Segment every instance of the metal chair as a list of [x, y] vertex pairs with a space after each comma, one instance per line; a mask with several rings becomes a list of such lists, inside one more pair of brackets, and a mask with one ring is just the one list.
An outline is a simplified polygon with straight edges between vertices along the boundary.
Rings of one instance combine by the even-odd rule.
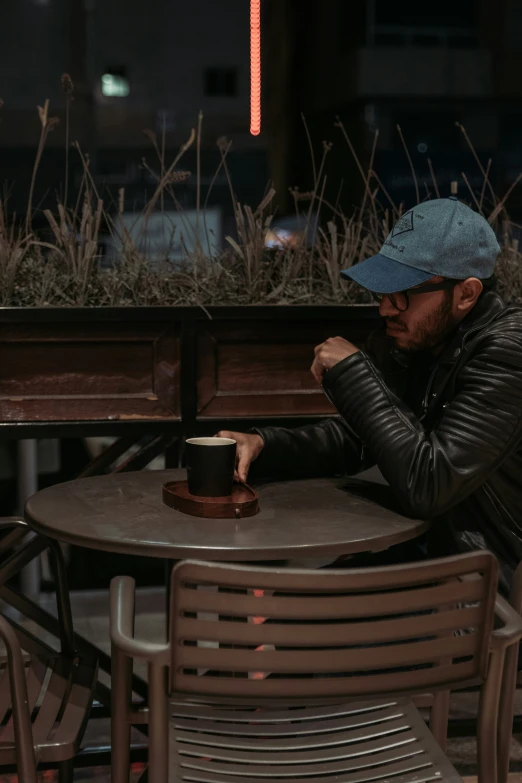
[[[497, 562], [489, 552], [479, 552], [422, 563], [371, 569], [318, 571], [250, 567], [187, 561], [172, 569], [169, 644], [156, 644], [134, 639], [134, 580], [124, 576], [111, 582], [111, 634], [114, 672], [119, 674], [113, 682], [112, 783], [128, 783], [130, 723], [149, 723], [149, 783], [165, 783], [168, 779], [199, 783], [257, 783], [264, 778], [322, 783], [332, 776], [343, 783], [419, 783], [439, 780], [454, 783], [461, 780], [441, 750], [448, 691], [479, 685], [481, 693], [478, 727], [479, 783], [497, 783], [497, 725], [505, 650], [522, 636], [522, 618], [497, 594]], [[149, 707], [134, 713], [130, 701], [132, 658], [146, 659], [149, 665]], [[431, 732], [408, 696], [427, 693], [444, 694], [433, 700]], [[496, 613], [502, 628], [492, 630]], [[170, 717], [170, 778], [169, 773], [169, 713]]]
[[11, 593], [4, 584], [33, 558], [49, 547], [56, 582], [60, 651], [55, 651], [20, 625], [0, 615], [0, 636], [6, 648], [7, 660], [0, 668], [0, 767], [16, 765], [19, 783], [37, 783], [37, 765], [44, 762], [58, 768], [60, 783], [72, 783], [75, 756], [79, 749], [87, 723], [97, 680], [97, 658], [89, 654], [78, 654], [75, 649], [71, 612], [63, 562], [59, 545], [38, 535], [27, 541], [28, 527], [22, 519], [9, 518], [0, 520], [0, 529], [6, 532], [0, 543], [0, 583], [4, 599]]
[[[503, 782], [508, 779], [513, 721], [515, 708], [515, 697], [517, 686], [522, 688], [522, 676], [518, 671], [519, 649], [519, 642], [507, 648], [506, 654], [501, 696], [498, 731], [499, 780]], [[510, 604], [518, 614], [522, 614], [522, 563], [520, 563], [515, 572], [509, 599]]]

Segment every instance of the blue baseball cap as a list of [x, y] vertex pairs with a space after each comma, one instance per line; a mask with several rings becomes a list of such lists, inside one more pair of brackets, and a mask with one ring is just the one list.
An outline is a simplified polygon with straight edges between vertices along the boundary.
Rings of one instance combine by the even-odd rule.
[[393, 293], [417, 286], [436, 276], [459, 280], [471, 277], [486, 279], [492, 276], [500, 250], [495, 233], [485, 218], [458, 200], [455, 195], [448, 198], [430, 200], [420, 204], [407, 212], [397, 221], [378, 254], [342, 271], [341, 275], [376, 293]]

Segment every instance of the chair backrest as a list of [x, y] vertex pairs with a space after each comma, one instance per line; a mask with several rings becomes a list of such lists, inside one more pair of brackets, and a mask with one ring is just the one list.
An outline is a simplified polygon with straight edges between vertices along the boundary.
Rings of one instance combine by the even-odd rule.
[[489, 552], [478, 552], [427, 562], [371, 569], [337, 570], [303, 570], [265, 568], [187, 561], [176, 566], [172, 571], [170, 689], [174, 691], [218, 696], [283, 698], [356, 696], [392, 693], [408, 693], [481, 684], [487, 672], [489, 644], [493, 626], [497, 579], [497, 561]]

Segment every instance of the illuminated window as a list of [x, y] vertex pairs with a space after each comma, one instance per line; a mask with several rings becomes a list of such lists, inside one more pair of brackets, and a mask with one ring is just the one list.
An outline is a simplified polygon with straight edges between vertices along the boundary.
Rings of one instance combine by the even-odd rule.
[[102, 94], [107, 97], [123, 98], [128, 96], [130, 92], [130, 88], [129, 81], [126, 74], [126, 69], [119, 67], [112, 67], [106, 69], [101, 78], [101, 86]]

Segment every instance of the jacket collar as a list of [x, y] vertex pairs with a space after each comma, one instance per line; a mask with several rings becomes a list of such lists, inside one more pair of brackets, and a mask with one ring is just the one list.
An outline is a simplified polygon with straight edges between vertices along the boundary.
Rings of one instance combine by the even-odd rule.
[[479, 300], [470, 312], [457, 327], [454, 333], [450, 337], [447, 345], [438, 358], [438, 364], [451, 364], [456, 361], [464, 349], [466, 341], [471, 334], [480, 331], [494, 320], [502, 313], [506, 306], [504, 302], [498, 294], [492, 291], [487, 291]]

